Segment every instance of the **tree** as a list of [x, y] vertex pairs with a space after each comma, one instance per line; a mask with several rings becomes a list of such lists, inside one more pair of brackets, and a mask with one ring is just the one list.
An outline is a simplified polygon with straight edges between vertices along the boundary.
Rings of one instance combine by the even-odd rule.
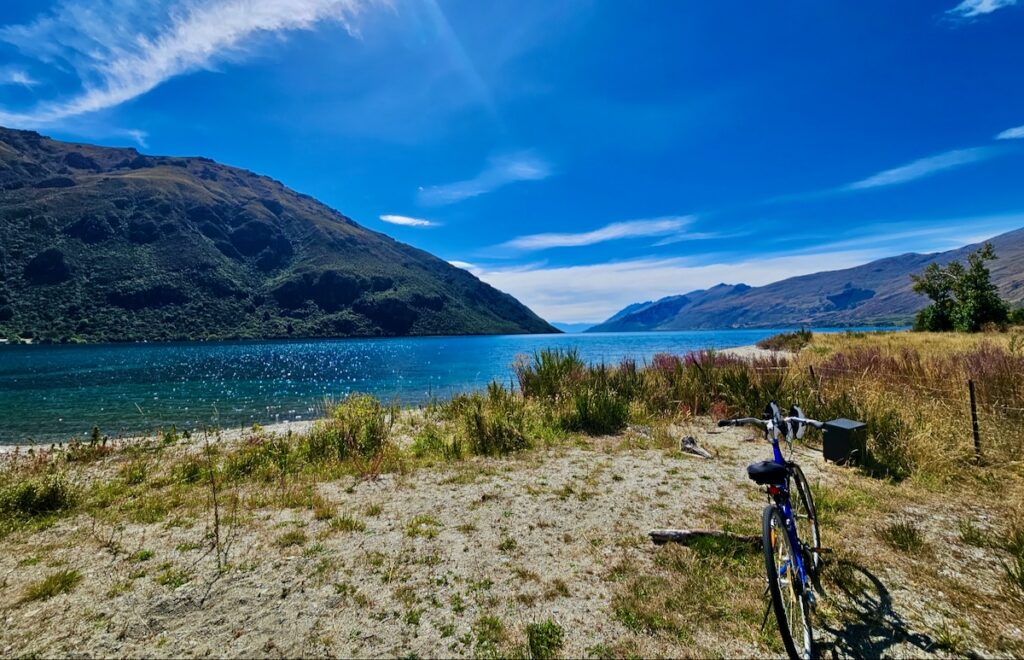
[[991, 282], [991, 275], [986, 263], [997, 258], [991, 243], [986, 243], [983, 247], [970, 254], [967, 268], [955, 260], [943, 268], [934, 263], [930, 264], [921, 275], [912, 275], [913, 291], [926, 295], [933, 303], [918, 313], [914, 326], [915, 330], [977, 332], [987, 323], [1005, 324], [1010, 316], [1007, 303], [1000, 298], [997, 287]]

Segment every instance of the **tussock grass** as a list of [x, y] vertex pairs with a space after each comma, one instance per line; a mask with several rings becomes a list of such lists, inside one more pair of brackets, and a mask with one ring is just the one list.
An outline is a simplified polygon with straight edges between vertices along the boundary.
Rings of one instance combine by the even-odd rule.
[[20, 600], [21, 603], [49, 599], [61, 594], [70, 592], [82, 581], [83, 577], [79, 571], [71, 569], [66, 569], [55, 572], [38, 582], [32, 584], [26, 588]]
[[275, 545], [281, 548], [286, 548], [305, 545], [308, 539], [306, 533], [300, 529], [291, 530], [279, 536], [275, 540]]
[[892, 548], [896, 550], [910, 554], [922, 554], [929, 548], [922, 532], [915, 522], [908, 518], [903, 518], [890, 523], [877, 529], [877, 534], [879, 538]]

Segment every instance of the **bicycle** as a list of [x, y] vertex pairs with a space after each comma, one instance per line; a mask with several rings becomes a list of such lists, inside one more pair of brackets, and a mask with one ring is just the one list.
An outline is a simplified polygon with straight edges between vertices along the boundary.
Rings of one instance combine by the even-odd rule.
[[[778, 405], [773, 401], [766, 407], [763, 419], [749, 417], [721, 420], [719, 426], [752, 425], [763, 430], [773, 449], [773, 459], [748, 465], [748, 475], [754, 482], [767, 488], [769, 503], [762, 512], [762, 539], [771, 605], [775, 613], [783, 643], [790, 658], [810, 658], [814, 656], [813, 630], [810, 617], [816, 598], [811, 579], [819, 571], [821, 564], [820, 532], [811, 491], [800, 467], [783, 456], [780, 446], [780, 435], [787, 442], [791, 455], [793, 439], [803, 438], [807, 425], [821, 429], [823, 422], [806, 418], [799, 407], [793, 405], [788, 416], [783, 416]], [[791, 497], [795, 489], [797, 498]], [[796, 639], [801, 643], [798, 651]]]

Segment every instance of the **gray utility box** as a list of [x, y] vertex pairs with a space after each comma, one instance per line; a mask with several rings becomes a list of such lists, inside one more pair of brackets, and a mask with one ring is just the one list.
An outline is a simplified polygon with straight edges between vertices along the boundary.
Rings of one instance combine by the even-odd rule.
[[825, 422], [823, 429], [823, 454], [825, 459], [831, 461], [842, 464], [862, 457], [866, 447], [867, 425], [863, 422], [842, 418]]

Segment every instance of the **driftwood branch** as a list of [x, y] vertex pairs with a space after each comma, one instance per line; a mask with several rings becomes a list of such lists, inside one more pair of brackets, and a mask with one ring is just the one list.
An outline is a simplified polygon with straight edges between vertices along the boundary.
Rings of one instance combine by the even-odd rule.
[[670, 542], [689, 545], [703, 538], [729, 539], [737, 542], [756, 546], [761, 544], [761, 537], [754, 535], [742, 535], [719, 530], [689, 530], [667, 529], [656, 529], [649, 532], [651, 539], [657, 546]]
[[699, 445], [696, 439], [691, 436], [687, 436], [680, 439], [680, 451], [708, 459], [712, 459], [712, 454]]

